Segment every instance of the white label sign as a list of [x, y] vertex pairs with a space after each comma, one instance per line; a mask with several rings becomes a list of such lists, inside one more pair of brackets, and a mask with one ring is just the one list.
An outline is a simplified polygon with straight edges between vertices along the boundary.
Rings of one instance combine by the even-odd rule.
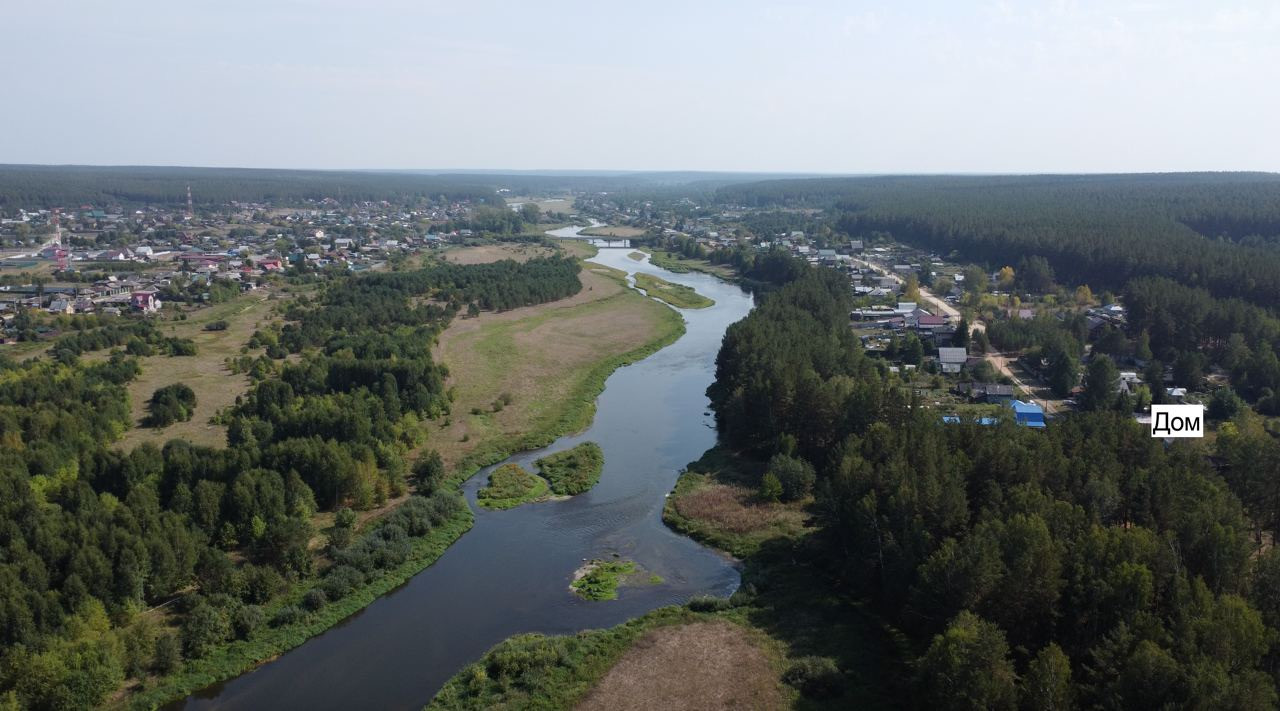
[[1151, 408], [1152, 420], [1152, 437], [1163, 438], [1202, 438], [1204, 434], [1204, 406], [1197, 404], [1153, 404]]

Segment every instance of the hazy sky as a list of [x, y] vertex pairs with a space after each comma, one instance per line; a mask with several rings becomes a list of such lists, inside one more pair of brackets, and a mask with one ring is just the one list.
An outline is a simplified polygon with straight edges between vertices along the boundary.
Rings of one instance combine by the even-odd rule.
[[1002, 172], [1280, 169], [1280, 1], [1096, 2], [760, 2], [753, 0], [432, 2], [428, 0], [201, 0], [129, 1], [0, 0], [0, 163], [162, 164], [313, 168], [573, 168], [857, 172]]

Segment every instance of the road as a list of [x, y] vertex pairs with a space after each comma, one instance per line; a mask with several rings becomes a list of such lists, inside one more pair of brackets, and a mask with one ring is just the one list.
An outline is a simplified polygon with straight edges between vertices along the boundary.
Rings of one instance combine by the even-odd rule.
[[[959, 321], [963, 314], [943, 299], [938, 297], [922, 285], [919, 289], [921, 299], [935, 308], [939, 315], [943, 315], [954, 321]], [[858, 258], [853, 258], [853, 261], [894, 280], [900, 285], [905, 282], [901, 277], [887, 270], [880, 266]], [[970, 326], [971, 332], [985, 331], [985, 324], [980, 321], [976, 320]]]
[[1059, 409], [1060, 401], [1035, 396], [1042, 388], [1029, 384], [1018, 376], [1009, 366], [1009, 359], [1005, 354], [996, 352], [986, 353], [986, 360], [992, 364], [998, 372], [1010, 379], [1014, 385], [1026, 393], [1029, 400], [1041, 406], [1046, 414], [1055, 414]]

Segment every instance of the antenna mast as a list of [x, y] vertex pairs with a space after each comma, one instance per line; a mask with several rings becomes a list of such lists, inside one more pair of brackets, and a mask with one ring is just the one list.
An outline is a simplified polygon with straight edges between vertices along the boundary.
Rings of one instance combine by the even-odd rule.
[[194, 211], [191, 187], [188, 183], [187, 190], [187, 204], [186, 219], [190, 220], [194, 218]]

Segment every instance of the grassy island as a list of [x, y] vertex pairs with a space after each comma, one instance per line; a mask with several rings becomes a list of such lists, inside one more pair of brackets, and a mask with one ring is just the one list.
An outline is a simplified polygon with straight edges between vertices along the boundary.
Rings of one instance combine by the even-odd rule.
[[507, 509], [548, 496], [548, 485], [546, 480], [525, 470], [517, 464], [507, 463], [490, 472], [488, 485], [478, 492], [477, 499], [479, 505], [491, 509]]
[[592, 560], [576, 570], [570, 587], [575, 593], [588, 600], [595, 601], [613, 600], [618, 598], [618, 588], [624, 584], [660, 584], [664, 581], [660, 576], [644, 572], [633, 560]]
[[671, 283], [656, 276], [644, 273], [637, 273], [635, 277], [637, 287], [644, 289], [647, 294], [678, 308], [698, 309], [712, 306], [716, 302], [700, 294], [690, 287], [683, 285]]
[[585, 492], [598, 482], [602, 472], [604, 461], [603, 450], [594, 442], [583, 442], [575, 447], [540, 458], [536, 462], [542, 476], [549, 482], [551, 491], [558, 495], [572, 496]]

